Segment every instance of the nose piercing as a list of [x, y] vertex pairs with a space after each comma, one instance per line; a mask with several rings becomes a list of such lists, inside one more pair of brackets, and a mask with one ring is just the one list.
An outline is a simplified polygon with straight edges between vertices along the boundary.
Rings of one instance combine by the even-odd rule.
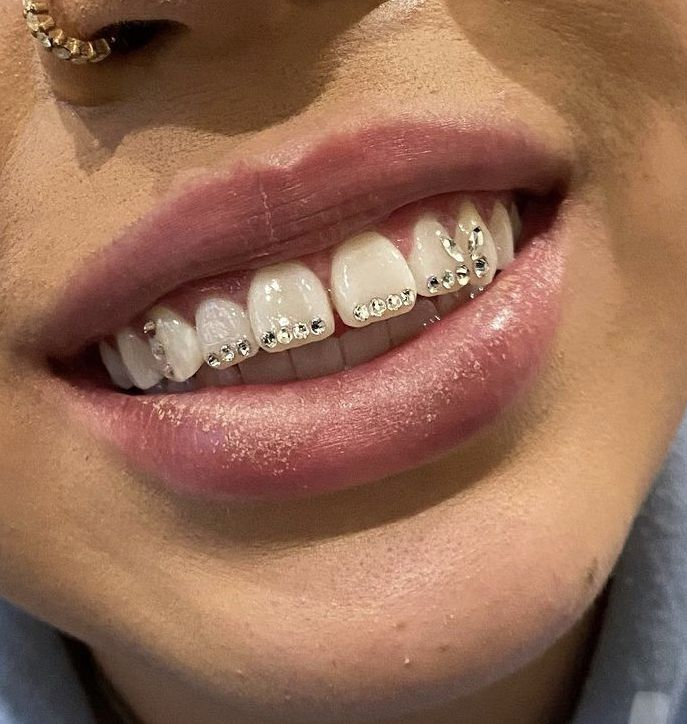
[[50, 13], [48, 5], [40, 0], [22, 0], [24, 17], [28, 28], [32, 36], [48, 51], [60, 59], [78, 64], [97, 63], [102, 61], [111, 55], [113, 45], [116, 41], [116, 37], [100, 38], [89, 40], [83, 40], [70, 36], [58, 27]]

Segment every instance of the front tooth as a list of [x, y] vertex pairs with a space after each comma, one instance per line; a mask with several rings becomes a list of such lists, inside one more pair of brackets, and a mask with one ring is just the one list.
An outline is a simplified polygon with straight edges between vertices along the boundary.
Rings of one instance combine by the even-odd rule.
[[148, 342], [141, 338], [132, 328], [125, 328], [116, 335], [117, 348], [129, 376], [135, 385], [142, 390], [147, 390], [158, 384], [163, 377], [158, 364], [152, 354]]
[[288, 262], [263, 268], [255, 273], [248, 294], [248, 311], [253, 331], [263, 349], [269, 352], [278, 352], [325, 339], [334, 333], [334, 317], [327, 293], [317, 276], [307, 267], [300, 263]]
[[108, 372], [113, 383], [123, 389], [127, 390], [134, 386], [134, 384], [129, 375], [119, 352], [104, 340], [99, 343], [99, 350], [102, 361]]
[[498, 201], [495, 204], [489, 224], [489, 228], [492, 234], [497, 250], [497, 268], [503, 270], [514, 260], [514, 238], [513, 227], [510, 214], [503, 204]]
[[447, 230], [434, 216], [427, 214], [420, 218], [414, 228], [412, 249], [407, 261], [416, 283], [418, 294], [425, 296], [434, 296], [452, 293], [469, 283], [470, 277], [466, 251], [457, 247]]
[[472, 269], [472, 286], [477, 288], [484, 287], [492, 281], [496, 272], [498, 263], [496, 246], [490, 232], [482, 218], [472, 202], [466, 201], [461, 205], [456, 228], [456, 240], [460, 242], [459, 246], [465, 246], [470, 256], [470, 262]]
[[204, 360], [212, 369], [223, 370], [257, 354], [259, 347], [253, 333], [247, 313], [243, 306], [224, 298], [207, 298], [196, 309], [196, 331]]
[[184, 382], [195, 374], [203, 363], [203, 357], [196, 332], [193, 326], [172, 310], [164, 307], [156, 307], [148, 313], [148, 321], [143, 329], [148, 336], [150, 347], [154, 357], [158, 360], [164, 376], [177, 382]]
[[363, 327], [375, 322], [403, 314], [411, 310], [416, 302], [417, 286], [411, 270], [400, 252], [389, 239], [375, 232], [366, 232], [340, 245], [334, 253], [331, 268], [331, 282], [333, 299], [338, 313], [344, 323], [352, 327]]

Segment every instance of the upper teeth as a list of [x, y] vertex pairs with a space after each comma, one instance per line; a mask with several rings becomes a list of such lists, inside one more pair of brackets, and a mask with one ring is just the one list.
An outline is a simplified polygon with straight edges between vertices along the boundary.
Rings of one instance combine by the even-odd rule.
[[328, 291], [316, 273], [302, 262], [287, 262], [262, 268], [254, 274], [247, 297], [247, 306], [217, 294], [205, 298], [196, 306], [195, 327], [173, 310], [159, 305], [149, 312], [141, 335], [128, 327], [116, 335], [117, 350], [105, 342], [100, 345], [101, 356], [115, 384], [126, 389], [134, 385], [144, 390], [154, 386], [164, 377], [180, 383], [194, 376], [204, 362], [214, 370], [226, 370], [256, 355], [260, 348], [268, 352], [296, 349], [329, 338], [335, 330], [334, 308], [345, 325], [359, 328], [409, 313], [416, 305], [417, 295], [431, 297], [455, 293], [467, 285], [474, 293], [490, 283], [498, 269], [506, 267], [513, 258], [514, 239], [519, 222], [516, 211], [496, 202], [487, 226], [474, 204], [466, 200], [460, 207], [453, 230], [447, 228], [434, 214], [423, 213], [414, 224], [410, 251], [406, 260], [392, 240], [375, 231], [364, 232], [339, 245], [332, 254]]

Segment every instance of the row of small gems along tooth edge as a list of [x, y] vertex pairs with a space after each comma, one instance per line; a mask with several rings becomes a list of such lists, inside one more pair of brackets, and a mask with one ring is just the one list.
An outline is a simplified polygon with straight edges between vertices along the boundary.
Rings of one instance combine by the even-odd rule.
[[385, 299], [380, 297], [376, 297], [366, 303], [362, 303], [355, 306], [353, 310], [353, 315], [358, 322], [367, 322], [371, 317], [379, 318], [390, 312], [395, 312], [404, 307], [410, 307], [414, 304], [416, 297], [416, 293], [410, 289], [405, 289], [399, 293], [392, 293]]
[[143, 334], [148, 338], [152, 355], [156, 361], [160, 365], [160, 369], [163, 375], [167, 378], [172, 378], [174, 375], [174, 371], [170, 364], [168, 363], [164, 347], [160, 342], [156, 340], [157, 324], [151, 320], [145, 323], [143, 327]]
[[104, 38], [100, 38], [86, 41], [68, 36], [64, 31], [56, 27], [55, 19], [50, 15], [48, 5], [44, 2], [29, 0], [23, 0], [22, 4], [24, 17], [28, 28], [32, 35], [47, 51], [51, 51], [56, 57], [78, 64], [97, 63], [107, 58], [112, 53], [111, 42]]
[[217, 351], [209, 353], [205, 360], [206, 364], [213, 369], [218, 369], [224, 366], [232, 364], [238, 355], [243, 358], [249, 357], [252, 353], [252, 346], [246, 337], [231, 343], [231, 342], [223, 344]]
[[308, 323], [304, 322], [298, 322], [293, 325], [286, 323], [282, 324], [277, 331], [271, 330], [263, 333], [260, 338], [262, 346], [268, 349], [273, 349], [280, 345], [288, 345], [295, 340], [302, 341], [306, 339], [311, 335], [316, 336], [320, 336], [326, 332], [326, 322], [322, 319], [318, 317]]

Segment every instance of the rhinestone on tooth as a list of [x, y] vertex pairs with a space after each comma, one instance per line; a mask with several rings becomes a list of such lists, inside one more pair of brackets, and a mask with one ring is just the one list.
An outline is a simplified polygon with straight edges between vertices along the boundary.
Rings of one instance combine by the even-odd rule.
[[325, 321], [320, 318], [317, 318], [311, 321], [310, 327], [311, 331], [314, 335], [319, 336], [323, 334], [326, 330], [326, 325]]
[[[300, 341], [306, 340], [310, 335], [319, 336], [325, 333], [326, 329], [326, 323], [320, 318], [315, 318], [309, 324], [304, 322], [299, 322], [291, 327], [283, 326], [275, 332], [271, 331], [264, 333], [261, 338], [261, 345], [269, 349], [273, 349], [280, 345], [287, 345], [295, 340]], [[239, 352], [247, 356], [251, 352], [243, 353], [239, 348]]]
[[285, 327], [281, 327], [278, 331], [276, 335], [278, 343], [284, 345], [290, 344], [293, 340], [293, 335], [291, 331]]
[[156, 323], [153, 321], [147, 321], [144, 325], [142, 330], [144, 335], [150, 337], [154, 337], [156, 333]]
[[476, 256], [476, 255], [472, 257], [474, 271], [478, 279], [482, 279], [484, 277], [489, 273], [490, 269], [489, 263], [485, 256]]
[[356, 320], [362, 323], [367, 321], [370, 316], [370, 312], [367, 305], [359, 304], [354, 309], [353, 314]]
[[430, 293], [435, 294], [439, 292], [441, 285], [441, 283], [438, 277], [433, 275], [433, 276], [428, 277], [427, 282], [427, 288]]
[[301, 322], [295, 325], [293, 329], [293, 337], [298, 340], [304, 340], [308, 338], [310, 334], [310, 329], [307, 324]]
[[456, 276], [453, 271], [446, 269], [442, 277], [442, 285], [446, 290], [450, 290], [454, 288], [456, 284]]
[[237, 354], [245, 358], [251, 355], [252, 350], [250, 342], [244, 338], [232, 343], [226, 343], [221, 346], [218, 351], [212, 352], [207, 355], [206, 360], [207, 365], [214, 369], [218, 369], [224, 366], [230, 365], [235, 361]]
[[380, 318], [389, 312], [396, 312], [403, 307], [411, 307], [415, 303], [416, 297], [416, 293], [410, 289], [405, 289], [398, 293], [392, 293], [385, 299], [379, 297], [375, 297], [366, 304], [359, 304], [354, 307], [353, 312], [354, 318], [359, 322], [364, 323], [369, 321], [371, 317]]
[[387, 297], [386, 304], [388, 310], [393, 312], [399, 310], [403, 305], [402, 297], [398, 294], [392, 294]]
[[237, 342], [236, 349], [239, 355], [245, 358], [250, 356], [252, 353], [252, 347], [250, 343], [246, 338]]
[[278, 341], [276, 335], [270, 331], [262, 335], [261, 340], [261, 344], [265, 347], [269, 349], [274, 349], [278, 345]]
[[468, 250], [471, 254], [475, 254], [484, 244], [484, 233], [481, 227], [475, 226], [468, 236]]
[[466, 286], [470, 281], [470, 272], [468, 268], [465, 264], [463, 264], [456, 269], [456, 277], [458, 284], [462, 287]]
[[385, 300], [378, 298], [373, 298], [369, 304], [369, 310], [371, 315], [375, 317], [382, 317], [387, 310], [387, 306]]
[[403, 306], [408, 307], [413, 306], [416, 300], [416, 292], [411, 289], [406, 289], [401, 292], [401, 297]]

